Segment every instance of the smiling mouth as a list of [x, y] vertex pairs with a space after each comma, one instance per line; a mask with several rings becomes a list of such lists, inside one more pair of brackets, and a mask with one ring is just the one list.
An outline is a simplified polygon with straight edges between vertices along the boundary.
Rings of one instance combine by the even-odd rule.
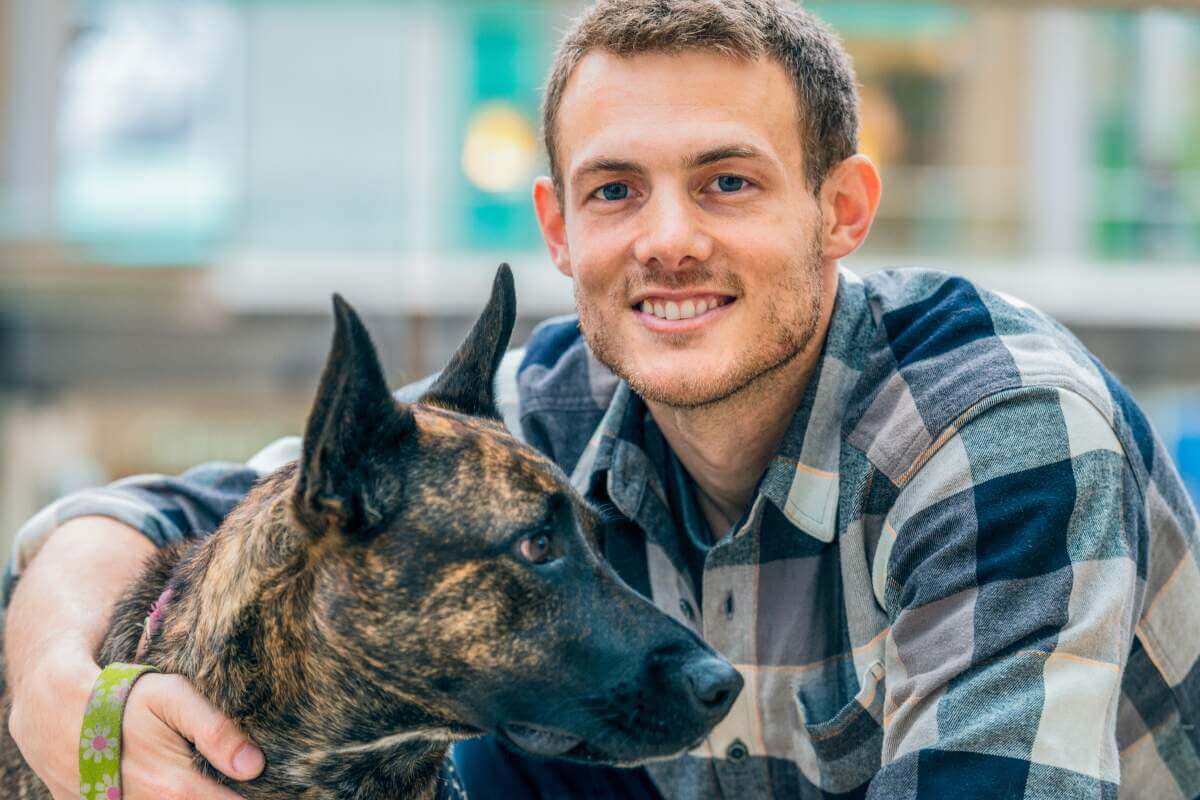
[[701, 316], [736, 301], [733, 297], [718, 295], [700, 295], [679, 301], [655, 297], [648, 297], [633, 306], [634, 310], [659, 319], [669, 321], [686, 320]]
[[509, 723], [502, 726], [503, 731], [510, 740], [521, 748], [533, 754], [552, 757], [567, 753], [582, 742], [581, 738], [561, 731], [525, 723]]

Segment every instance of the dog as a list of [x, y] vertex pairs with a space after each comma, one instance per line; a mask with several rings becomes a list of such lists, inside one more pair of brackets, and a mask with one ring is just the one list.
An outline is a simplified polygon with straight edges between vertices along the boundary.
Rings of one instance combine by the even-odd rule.
[[[250, 800], [293, 798], [379, 800], [435, 797], [447, 748], [456, 740], [488, 733], [528, 755], [630, 766], [692, 748], [724, 717], [743, 686], [739, 673], [699, 638], [628, 587], [596, 554], [596, 533], [602, 520], [550, 460], [512, 437], [500, 422], [491, 387], [515, 320], [512, 272], [502, 264], [487, 306], [444, 371], [415, 404], [398, 403], [387, 387], [373, 343], [355, 311], [335, 295], [335, 335], [304, 434], [301, 457], [262, 479], [212, 536], [162, 550], [117, 608], [99, 654], [99, 663], [136, 660], [185, 677], [261, 746], [267, 763], [260, 778], [232, 784], [196, 754], [197, 767]], [[0, 782], [7, 797], [50, 799], [49, 793], [23, 761], [5, 726], [0, 738]]]

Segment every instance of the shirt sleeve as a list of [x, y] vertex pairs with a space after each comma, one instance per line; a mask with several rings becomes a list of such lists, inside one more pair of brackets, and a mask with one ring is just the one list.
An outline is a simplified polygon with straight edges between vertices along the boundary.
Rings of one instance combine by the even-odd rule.
[[1138, 612], [1136, 562], [1140, 495], [1123, 450], [1105, 414], [1076, 393], [1052, 388], [1023, 388], [991, 397], [966, 413], [911, 472], [886, 518], [875, 565], [875, 589], [892, 622], [886, 642], [882, 767], [871, 782], [868, 798], [1116, 798], [1119, 779], [1116, 724], [1120, 684]]
[[250, 464], [215, 462], [201, 465], [175, 476], [153, 474], [128, 477], [103, 487], [79, 491], [68, 495], [44, 508], [27, 521], [16, 533], [12, 552], [4, 578], [3, 595], [6, 604], [14, 580], [28, 565], [54, 530], [69, 520], [85, 516], [100, 516], [112, 518], [135, 528], [157, 546], [161, 547], [191, 536], [207, 535], [215, 529], [263, 473]]

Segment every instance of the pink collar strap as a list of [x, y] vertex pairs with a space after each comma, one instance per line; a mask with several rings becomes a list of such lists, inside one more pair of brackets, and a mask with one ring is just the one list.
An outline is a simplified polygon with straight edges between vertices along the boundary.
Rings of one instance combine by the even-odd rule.
[[169, 586], [162, 592], [157, 600], [152, 604], [151, 609], [143, 624], [143, 630], [139, 640], [135, 658], [136, 661], [141, 661], [151, 640], [159, 631], [162, 625], [162, 618], [166, 608], [173, 596], [173, 589]]

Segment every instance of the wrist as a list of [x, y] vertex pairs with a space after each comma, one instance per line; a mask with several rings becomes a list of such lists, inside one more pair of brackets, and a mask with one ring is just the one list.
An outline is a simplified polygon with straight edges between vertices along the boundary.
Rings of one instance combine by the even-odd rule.
[[36, 683], [37, 687], [27, 687], [37, 691], [49, 688], [56, 693], [68, 693], [69, 699], [74, 700], [81, 696], [85, 698], [90, 694], [91, 688], [101, 670], [83, 642], [58, 642], [39, 649], [37, 656], [28, 660], [20, 673], [12, 676], [14, 696], [19, 696], [30, 682]]
[[76, 736], [100, 669], [86, 650], [61, 643], [39, 652], [37, 657], [26, 662], [24, 680], [19, 684], [14, 674], [8, 724], [10, 734], [33, 768], [44, 778], [54, 771], [52, 754], [56, 751], [54, 743], [69, 741], [67, 735]]

